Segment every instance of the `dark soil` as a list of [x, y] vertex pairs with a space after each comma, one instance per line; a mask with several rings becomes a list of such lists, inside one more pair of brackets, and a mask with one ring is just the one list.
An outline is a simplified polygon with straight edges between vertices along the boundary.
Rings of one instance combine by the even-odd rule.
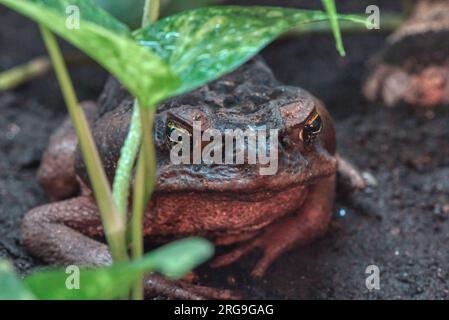
[[[449, 125], [449, 109], [443, 107], [432, 113], [416, 112], [407, 106], [389, 110], [380, 104], [368, 104], [360, 94], [366, 62], [383, 44], [386, 33], [344, 35], [348, 57], [342, 58], [336, 53], [332, 36], [326, 35], [291, 38], [279, 41], [263, 51], [263, 55], [280, 80], [288, 84], [301, 86], [309, 90], [325, 102], [337, 123], [339, 151], [356, 164], [361, 170], [374, 176], [379, 186], [354, 194], [340, 191], [334, 210], [335, 214], [330, 230], [325, 238], [306, 247], [294, 249], [276, 261], [262, 282], [251, 280], [248, 275], [257, 258], [257, 254], [252, 255], [231, 267], [212, 272], [206, 268], [199, 273], [206, 283], [232, 288], [252, 298], [323, 299], [380, 299], [401, 298], [424, 299], [449, 299]], [[38, 264], [22, 248], [20, 242], [20, 222], [27, 210], [48, 201], [35, 179], [36, 170], [50, 134], [66, 113], [54, 76], [47, 76], [11, 92], [0, 94], [0, 257], [11, 259], [22, 274]], [[0, 71], [44, 53], [37, 28], [25, 19], [0, 7]], [[71, 68], [79, 96], [83, 99], [96, 99], [107, 75], [96, 66]], [[380, 268], [380, 290], [368, 291], [365, 285], [365, 268], [373, 263]], [[364, 12], [365, 5], [358, 1], [347, 1], [355, 4], [350, 10]], [[378, 1], [382, 11], [387, 4], [391, 10], [390, 2]], [[305, 4], [300, 1], [284, 1], [289, 4]], [[244, 1], [248, 4], [262, 1]]]

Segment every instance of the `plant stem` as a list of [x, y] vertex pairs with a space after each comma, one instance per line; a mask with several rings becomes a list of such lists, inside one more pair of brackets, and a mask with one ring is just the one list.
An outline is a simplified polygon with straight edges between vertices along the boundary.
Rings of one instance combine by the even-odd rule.
[[22, 65], [17, 66], [1, 73], [0, 76], [0, 91], [5, 91], [10, 90], [25, 82], [29, 79], [32, 79], [43, 75], [47, 73], [51, 68], [51, 63], [47, 57], [38, 57]]
[[[156, 152], [154, 146], [153, 128], [155, 112], [155, 108], [146, 108], [138, 104], [143, 138], [139, 157], [134, 185], [132, 205], [131, 232], [131, 252], [133, 260], [138, 259], [143, 256], [143, 220], [144, 212], [155, 186], [156, 176]], [[143, 298], [143, 275], [135, 283], [132, 290], [132, 298], [137, 300]]]
[[[126, 217], [128, 205], [130, 179], [140, 144], [142, 139], [141, 126], [141, 121], [139, 116], [138, 103], [135, 99], [133, 109], [133, 115], [131, 121], [130, 128], [124, 144], [121, 150], [121, 154], [117, 165], [117, 169], [115, 174], [113, 188], [113, 193], [114, 199], [121, 215]], [[146, 0], [144, 8], [144, 12], [142, 20], [142, 27], [157, 20], [159, 13], [160, 4], [159, 0]]]
[[[143, 220], [144, 212], [155, 186], [156, 176], [156, 153], [154, 145], [153, 129], [156, 110], [156, 106], [147, 106], [139, 102], [135, 101], [135, 105], [139, 110], [142, 140], [133, 193], [133, 205], [131, 224], [131, 237], [132, 245], [131, 247], [132, 259], [139, 259], [143, 254]], [[142, 22], [142, 28], [152, 22], [156, 21], [159, 15], [160, 4], [159, 0], [146, 0]], [[137, 280], [132, 289], [132, 299], [139, 300], [143, 299], [143, 274]]]
[[[137, 105], [139, 109], [140, 119], [142, 131], [141, 132], [143, 136], [142, 143], [142, 147], [144, 166], [143, 174], [145, 178], [143, 185], [136, 184], [136, 187], [140, 187], [145, 189], [145, 194], [144, 201], [146, 205], [150, 198], [153, 191], [156, 179], [156, 153], [154, 145], [153, 130], [155, 115], [157, 107], [155, 106], [148, 106], [140, 102], [135, 101], [135, 105]], [[142, 27], [154, 22], [158, 19], [160, 10], [160, 0], [146, 0], [145, 3], [144, 12], [142, 22]], [[137, 241], [143, 241], [142, 237]], [[139, 259], [141, 255], [134, 257]]]
[[[146, 192], [145, 191], [146, 196], [144, 200], [147, 203], [151, 195], [152, 190], [152, 186], [154, 183], [155, 178], [156, 162], [155, 151], [153, 137], [153, 130], [155, 111], [156, 111], [154, 107], [143, 107], [140, 103], [138, 103], [141, 123], [142, 133], [142, 139], [141, 152], [143, 152], [145, 162], [144, 165], [144, 171], [145, 181], [144, 185]], [[139, 185], [134, 186], [139, 188]]]
[[339, 23], [337, 16], [336, 6], [334, 0], [322, 0], [322, 2], [327, 12], [328, 16], [330, 20], [331, 27], [333, 32], [336, 44], [337, 50], [341, 56], [345, 56], [346, 54], [343, 44], [340, 30]]
[[41, 26], [41, 32], [52, 62], [58, 80], [74, 127], [79, 140], [79, 143], [87, 169], [94, 193], [99, 209], [112, 257], [114, 261], [127, 261], [127, 254], [125, 239], [125, 224], [117, 210], [113, 200], [108, 181], [105, 173], [89, 127], [88, 122], [83, 111], [80, 107], [61, 52], [55, 37], [47, 28]]
[[160, 11], [160, 0], [146, 0], [145, 2], [143, 18], [142, 19], [142, 27], [144, 27], [153, 22], [157, 21]]
[[[133, 259], [143, 255], [144, 248], [143, 247], [143, 241], [139, 240], [143, 238], [143, 231], [141, 226], [145, 209], [145, 188], [139, 187], [145, 185], [145, 164], [144, 166], [145, 158], [142, 150], [139, 155], [139, 159], [137, 164], [137, 168], [135, 182], [135, 186], [133, 194], [133, 203], [131, 225], [132, 230], [131, 237], [131, 244], [132, 242], [131, 252]], [[143, 297], [143, 281], [142, 277], [139, 277], [138, 281], [136, 281], [132, 289], [131, 298], [135, 300], [141, 300]]]
[[[49, 57], [44, 56], [33, 59], [27, 62], [4, 71], [0, 73], [0, 92], [11, 90], [31, 80], [44, 76], [52, 70], [52, 66]], [[64, 60], [67, 65], [79, 65], [93, 62], [89, 58], [83, 55], [75, 54], [64, 56]]]
[[[309, 34], [326, 33], [326, 35], [329, 31], [329, 21], [320, 21], [318, 22], [314, 22], [309, 24], [305, 24], [299, 28], [295, 28], [290, 31], [286, 32], [281, 38], [287, 38], [293, 36], [301, 36]], [[390, 32], [396, 29], [405, 22], [406, 18], [404, 15], [399, 14], [383, 13], [381, 23], [381, 29], [377, 32]], [[367, 29], [364, 24], [357, 23], [351, 22], [353, 21], [340, 20], [340, 30], [346, 33], [361, 33], [374, 32], [373, 30]]]
[[118, 162], [113, 185], [113, 196], [121, 216], [126, 220], [128, 211], [129, 189], [132, 171], [140, 147], [142, 135], [141, 132], [141, 126], [139, 110], [137, 103], [135, 103], [133, 107], [133, 112], [129, 129], [129, 131], [121, 151], [120, 157]]

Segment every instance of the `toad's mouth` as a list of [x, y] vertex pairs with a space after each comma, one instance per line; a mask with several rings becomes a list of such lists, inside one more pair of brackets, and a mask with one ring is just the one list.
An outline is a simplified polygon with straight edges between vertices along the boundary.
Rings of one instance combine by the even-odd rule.
[[263, 202], [276, 197], [281, 193], [287, 194], [293, 191], [298, 196], [301, 194], [306, 194], [308, 191], [308, 184], [293, 184], [289, 186], [284, 188], [270, 189], [269, 188], [247, 192], [225, 191], [209, 191], [206, 193], [208, 197], [209, 196], [213, 195], [213, 199], [228, 202], [231, 206], [233, 202]]
[[157, 190], [161, 192], [219, 192], [229, 194], [234, 194], [237, 198], [243, 194], [244, 197], [254, 197], [255, 199], [266, 196], [268, 192], [279, 192], [297, 186], [312, 184], [321, 178], [327, 177], [335, 174], [337, 167], [337, 163], [334, 157], [326, 153], [318, 153], [309, 157], [282, 163], [277, 173], [273, 175], [259, 175], [257, 166], [237, 166], [223, 165], [209, 166], [199, 165], [195, 167], [194, 165], [183, 165], [175, 166], [169, 165], [158, 167], [158, 177]]

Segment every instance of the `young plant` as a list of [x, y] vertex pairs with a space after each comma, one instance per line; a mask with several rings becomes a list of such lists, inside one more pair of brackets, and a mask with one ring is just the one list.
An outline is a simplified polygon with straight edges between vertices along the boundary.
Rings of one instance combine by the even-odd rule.
[[[325, 12], [271, 7], [250, 7], [229, 6], [202, 8], [179, 13], [131, 32], [127, 27], [101, 9], [90, 0], [0, 0], [3, 4], [19, 12], [40, 24], [77, 132], [105, 229], [106, 237], [116, 263], [126, 260], [126, 241], [124, 235], [129, 183], [136, 156], [141, 145], [133, 194], [132, 247], [136, 258], [142, 253], [141, 218], [155, 183], [155, 153], [152, 144], [152, 125], [157, 105], [167, 98], [190, 91], [235, 69], [253, 56], [282, 33], [305, 24], [329, 20]], [[77, 101], [58, 47], [50, 31], [54, 32], [80, 49], [99, 63], [121, 81], [136, 98], [136, 106], [131, 125], [131, 130], [123, 149], [121, 158], [125, 164], [117, 171], [114, 183], [114, 196], [117, 200], [118, 208], [113, 200], [112, 193], [106, 179], [89, 129]], [[82, 14], [79, 29], [67, 29], [65, 11], [68, 4], [77, 6]], [[353, 15], [335, 15], [335, 8], [328, 7], [331, 17], [364, 24], [364, 19]], [[198, 248], [189, 246], [184, 253], [193, 255]], [[144, 269], [135, 269], [138, 278]], [[134, 296], [141, 297], [140, 286]], [[342, 39], [337, 37], [337, 44]]]
[[180, 241], [176, 241], [161, 247], [132, 262], [117, 263], [112, 266], [94, 269], [80, 268], [78, 288], [74, 290], [68, 290], [67, 283], [69, 275], [62, 269], [50, 269], [31, 273], [21, 281], [15, 274], [11, 265], [4, 260], [0, 260], [0, 300], [60, 299], [69, 300], [114, 299], [127, 296], [132, 285], [144, 272], [158, 272], [171, 279], [179, 279], [191, 270], [211, 257], [213, 253], [213, 246], [208, 242], [199, 238], [191, 238]]
[[[143, 244], [143, 218], [146, 206], [153, 192], [156, 181], [156, 154], [153, 139], [153, 126], [154, 122], [155, 108], [151, 109], [143, 108], [136, 99], [134, 105], [135, 121], [140, 121], [141, 124], [139, 132], [141, 136], [147, 137], [143, 141], [140, 137], [141, 145], [142, 145], [137, 165], [132, 204], [131, 235], [131, 251], [132, 259], [138, 259], [142, 256], [144, 251]], [[160, 0], [146, 0], [144, 7], [142, 21], [142, 28], [154, 22], [158, 19], [160, 7]], [[143, 276], [137, 278], [131, 293], [133, 299], [143, 299]], [[129, 177], [127, 182], [126, 180], [122, 181], [127, 188], [129, 185]], [[128, 203], [124, 201], [123, 207], [124, 213]], [[128, 150], [124, 149], [122, 153], [126, 155]], [[118, 200], [120, 196], [118, 192], [116, 201], [120, 204]], [[129, 191], [125, 189], [123, 193], [127, 195]], [[128, 173], [131, 174], [131, 167], [128, 167]], [[131, 138], [133, 133], [130, 129]], [[118, 183], [113, 186], [120, 186]], [[119, 161], [118, 165], [122, 164]], [[128, 199], [121, 197], [124, 200]]]

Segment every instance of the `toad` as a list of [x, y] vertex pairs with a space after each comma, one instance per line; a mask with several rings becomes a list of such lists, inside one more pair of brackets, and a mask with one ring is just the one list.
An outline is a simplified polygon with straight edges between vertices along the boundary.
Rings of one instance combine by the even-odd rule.
[[[205, 237], [218, 246], [233, 246], [233, 249], [212, 261], [212, 267], [224, 266], [234, 262], [255, 248], [264, 253], [252, 271], [253, 277], [262, 277], [272, 262], [284, 252], [296, 246], [302, 246], [325, 234], [330, 221], [335, 192], [337, 165], [345, 176], [349, 176], [355, 187], [363, 187], [363, 181], [352, 166], [336, 155], [335, 133], [331, 117], [322, 103], [303, 89], [280, 84], [261, 58], [254, 58], [237, 70], [190, 93], [170, 99], [158, 107], [154, 130], [154, 140], [157, 156], [157, 186], [144, 214], [144, 234], [148, 241], [158, 243], [193, 235]], [[103, 238], [103, 231], [97, 206], [93, 197], [73, 128], [67, 119], [51, 138], [49, 146], [44, 155], [38, 173], [38, 180], [53, 202], [33, 209], [24, 216], [22, 230], [23, 244], [30, 253], [48, 263], [62, 265], [70, 264], [96, 266], [110, 264], [111, 257]], [[261, 175], [257, 164], [173, 164], [170, 160], [170, 151], [173, 144], [170, 133], [174, 130], [189, 131], [193, 121], [202, 119], [202, 125], [222, 132], [226, 129], [257, 127], [278, 129], [278, 171], [272, 175]], [[115, 80], [110, 78], [97, 104], [84, 103], [83, 107], [90, 121], [97, 146], [108, 178], [112, 182], [120, 152], [129, 127], [134, 98]], [[232, 298], [232, 292], [193, 284], [186, 281], [170, 282], [155, 274], [145, 277], [145, 293], [188, 299], [204, 297], [215, 298]]]

